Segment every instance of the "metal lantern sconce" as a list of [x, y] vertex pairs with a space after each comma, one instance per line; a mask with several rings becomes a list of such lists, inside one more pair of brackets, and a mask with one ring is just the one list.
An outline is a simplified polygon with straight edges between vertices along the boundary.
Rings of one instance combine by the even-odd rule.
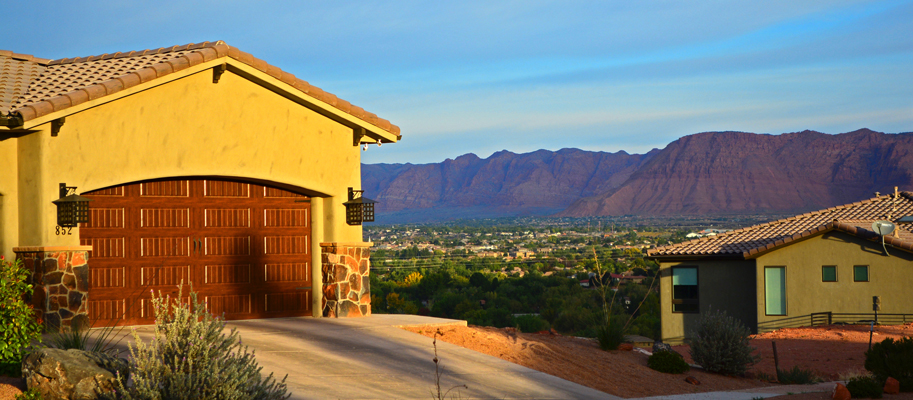
[[350, 225], [360, 225], [364, 222], [374, 222], [374, 205], [376, 201], [363, 197], [363, 190], [354, 190], [350, 186], [348, 189], [348, 201], [344, 203], [346, 210], [346, 223]]
[[79, 223], [84, 223], [89, 221], [89, 209], [88, 202], [93, 200], [75, 194], [76, 187], [69, 187], [64, 183], [60, 183], [60, 198], [52, 202], [57, 206], [57, 224], [62, 227], [77, 227]]

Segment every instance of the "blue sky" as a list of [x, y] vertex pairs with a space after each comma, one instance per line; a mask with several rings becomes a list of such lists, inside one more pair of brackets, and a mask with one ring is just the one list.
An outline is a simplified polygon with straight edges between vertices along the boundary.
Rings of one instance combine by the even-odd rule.
[[399, 125], [404, 137], [400, 143], [371, 148], [362, 154], [364, 163], [437, 162], [471, 152], [484, 158], [503, 148], [517, 153], [571, 147], [602, 151], [640, 153], [664, 146], [682, 136], [703, 131], [732, 130], [775, 134], [810, 129], [828, 133], [841, 133], [864, 127], [890, 133], [913, 131], [913, 1], [591, 1], [258, 1], [139, 2], [117, 1], [69, 2], [34, 0], [4, 4], [3, 49], [48, 58], [74, 57], [216, 40], [222, 40]]

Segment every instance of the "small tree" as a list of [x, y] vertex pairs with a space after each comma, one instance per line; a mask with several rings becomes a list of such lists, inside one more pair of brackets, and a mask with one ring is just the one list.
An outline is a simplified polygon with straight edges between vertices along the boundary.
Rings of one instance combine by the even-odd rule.
[[156, 320], [155, 335], [149, 344], [144, 344], [134, 330], [136, 346], [130, 345], [131, 358], [130, 377], [119, 376], [113, 392], [102, 394], [109, 399], [284, 399], [290, 397], [284, 379], [278, 383], [271, 374], [264, 380], [260, 374], [262, 367], [258, 366], [253, 353], [246, 346], [242, 346], [238, 332], [233, 328], [229, 334], [222, 333], [226, 322], [208, 312], [205, 305], [198, 302], [196, 293], [191, 291], [189, 304], [180, 302], [181, 289], [176, 300], [153, 295], [152, 302]]
[[750, 330], [737, 319], [728, 315], [724, 312], [719, 310], [702, 314], [699, 328], [694, 332], [690, 345], [690, 353], [694, 361], [708, 371], [731, 375], [743, 375], [747, 370], [748, 366], [755, 364], [760, 358], [752, 354], [756, 350], [749, 343]]
[[0, 322], [0, 374], [18, 376], [21, 372], [21, 362], [29, 345], [36, 339], [40, 341], [41, 327], [36, 320], [31, 305], [26, 303], [25, 298], [33, 293], [33, 286], [27, 282], [30, 272], [23, 267], [21, 260], [10, 262], [0, 256]]

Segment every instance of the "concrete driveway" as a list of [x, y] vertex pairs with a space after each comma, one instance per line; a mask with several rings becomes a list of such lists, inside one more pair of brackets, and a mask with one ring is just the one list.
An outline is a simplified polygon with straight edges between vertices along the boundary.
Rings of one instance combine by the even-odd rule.
[[[274, 372], [279, 378], [288, 374], [286, 382], [293, 399], [431, 399], [435, 387], [432, 339], [397, 328], [403, 326], [465, 325], [466, 321], [459, 321], [411, 315], [373, 315], [365, 318], [334, 319], [310, 317], [235, 321], [228, 322], [228, 328], [238, 328], [244, 344], [255, 350], [258, 362], [264, 373]], [[454, 389], [447, 398], [468, 399], [614, 399], [618, 397], [480, 353], [438, 340], [438, 355], [444, 370], [440, 385], [444, 390], [466, 384], [467, 388]], [[152, 338], [153, 326], [135, 327], [144, 342]], [[129, 338], [130, 327], [120, 332]], [[117, 347], [126, 348], [126, 340]]]

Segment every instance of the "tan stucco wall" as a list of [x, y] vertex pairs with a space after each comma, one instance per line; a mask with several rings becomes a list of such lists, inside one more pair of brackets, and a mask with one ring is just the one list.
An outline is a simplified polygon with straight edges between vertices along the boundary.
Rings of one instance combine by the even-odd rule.
[[18, 244], [18, 183], [17, 176], [18, 172], [17, 139], [13, 138], [8, 138], [0, 141], [0, 255], [10, 259], [15, 258], [11, 248]]
[[[913, 283], [913, 254], [890, 249], [890, 257], [885, 256], [881, 243], [871, 242], [840, 232], [833, 231], [782, 248], [757, 258], [757, 309], [759, 324], [771, 324], [776, 320], [805, 316], [817, 312], [854, 313], [872, 313], [872, 296], [882, 296], [882, 313], [913, 313], [913, 295], [910, 288]], [[764, 267], [786, 266], [787, 316], [765, 316]], [[856, 265], [869, 265], [869, 282], [854, 282], [852, 269]], [[823, 265], [835, 265], [837, 269], [837, 282], [822, 282], [822, 269]]]
[[682, 343], [698, 325], [701, 314], [693, 313], [673, 313], [671, 301], [672, 297], [672, 279], [671, 268], [677, 266], [698, 266], [698, 275], [699, 307], [701, 313], [721, 309], [740, 319], [748, 326], [753, 326], [755, 322], [755, 304], [753, 295], [755, 288], [754, 261], [726, 260], [708, 260], [660, 262], [660, 285], [662, 340], [668, 343]]
[[67, 116], [58, 137], [50, 137], [50, 123], [36, 127], [43, 131], [0, 143], [18, 142], [19, 194], [19, 237], [3, 246], [78, 245], [78, 230], [74, 228], [72, 236], [55, 236], [56, 214], [52, 201], [57, 198], [59, 182], [78, 187], [80, 193], [109, 186], [155, 178], [191, 176], [209, 176], [257, 180], [288, 185], [313, 195], [324, 196], [323, 241], [353, 242], [362, 241], [361, 226], [347, 226], [343, 216], [348, 186], [360, 188], [360, 150], [353, 143], [352, 130], [233, 73], [224, 73], [219, 83], [213, 84], [210, 69]]

